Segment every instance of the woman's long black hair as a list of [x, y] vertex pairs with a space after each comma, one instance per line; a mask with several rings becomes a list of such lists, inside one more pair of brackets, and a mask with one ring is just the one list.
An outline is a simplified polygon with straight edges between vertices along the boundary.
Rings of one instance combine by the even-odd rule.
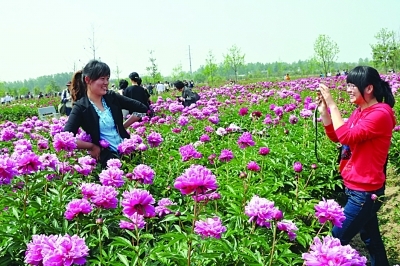
[[394, 106], [395, 100], [391, 89], [389, 84], [381, 78], [377, 70], [371, 67], [367, 66], [357, 66], [349, 72], [346, 81], [348, 83], [354, 84], [359, 90], [362, 96], [364, 97], [364, 92], [365, 88], [369, 85], [373, 85], [373, 94], [378, 102], [383, 102], [387, 104], [392, 107]]
[[88, 77], [92, 80], [96, 80], [101, 77], [110, 76], [110, 69], [108, 65], [104, 63], [97, 60], [90, 60], [83, 69], [78, 71], [73, 75], [72, 80], [71, 92], [71, 96], [74, 102], [80, 99], [86, 95], [87, 89], [87, 85], [85, 81], [85, 77]]

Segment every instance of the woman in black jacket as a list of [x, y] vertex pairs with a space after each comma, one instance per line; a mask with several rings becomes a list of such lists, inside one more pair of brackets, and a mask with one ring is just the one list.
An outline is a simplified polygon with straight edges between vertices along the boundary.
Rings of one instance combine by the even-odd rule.
[[[147, 113], [148, 107], [137, 101], [108, 90], [109, 79], [110, 75], [110, 69], [107, 64], [92, 59], [83, 69], [75, 73], [72, 80], [71, 95], [73, 102], [73, 108], [66, 124], [63, 130], [76, 134], [80, 126], [92, 139], [92, 143], [80, 140], [76, 140], [78, 149], [86, 149], [92, 157], [101, 162], [103, 169], [109, 159], [119, 157], [117, 148], [124, 138], [130, 137], [126, 130], [134, 121], [134, 116], [123, 122], [121, 109], [126, 109], [132, 112]], [[110, 146], [101, 148], [100, 141], [106, 141]]]

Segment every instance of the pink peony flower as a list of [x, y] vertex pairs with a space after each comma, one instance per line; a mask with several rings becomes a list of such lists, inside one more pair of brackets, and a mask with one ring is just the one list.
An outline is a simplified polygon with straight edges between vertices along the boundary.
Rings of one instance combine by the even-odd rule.
[[140, 189], [135, 189], [131, 191], [125, 191], [123, 194], [123, 199], [121, 204], [123, 208], [123, 212], [128, 218], [135, 213], [142, 215], [147, 218], [148, 217], [155, 217], [155, 209], [153, 205], [155, 201], [152, 195], [148, 191]]
[[68, 203], [66, 207], [66, 211], [64, 214], [64, 215], [67, 220], [71, 220], [73, 219], [81, 213], [83, 214], [87, 214], [91, 212], [92, 211], [92, 207], [89, 202], [85, 199], [75, 199]]
[[175, 180], [174, 187], [180, 190], [181, 193], [185, 195], [193, 193], [198, 194], [204, 194], [210, 190], [216, 190], [218, 187], [215, 175], [213, 175], [211, 171], [205, 167], [200, 165], [192, 165], [187, 169], [186, 169], [184, 173]]
[[332, 265], [343, 265], [362, 266], [366, 266], [367, 260], [364, 256], [360, 256], [357, 251], [350, 246], [351, 245], [342, 246], [339, 239], [329, 236], [325, 236], [322, 241], [317, 237], [315, 237], [313, 242], [308, 253], [303, 253], [302, 256], [307, 266]]
[[204, 221], [196, 221], [194, 231], [198, 234], [204, 238], [209, 237], [213, 237], [219, 239], [221, 238], [222, 233], [226, 232], [226, 227], [222, 225], [221, 221], [219, 217], [215, 217], [213, 218], [208, 218]]
[[314, 207], [316, 211], [316, 216], [321, 224], [323, 224], [327, 221], [331, 221], [334, 225], [340, 228], [342, 227], [342, 223], [346, 218], [344, 214], [344, 209], [336, 202], [332, 199], [327, 200], [323, 199], [323, 201], [321, 201]]
[[152, 168], [148, 166], [143, 164], [140, 164], [136, 166], [133, 171], [133, 175], [132, 179], [136, 180], [141, 183], [146, 184], [153, 184], [153, 180], [155, 176], [155, 172]]

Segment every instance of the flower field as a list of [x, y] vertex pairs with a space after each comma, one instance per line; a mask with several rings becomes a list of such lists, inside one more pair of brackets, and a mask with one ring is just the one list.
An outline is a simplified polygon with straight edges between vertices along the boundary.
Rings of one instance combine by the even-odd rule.
[[[160, 97], [153, 104], [156, 116], [150, 119], [145, 117], [142, 122], [133, 124], [129, 130], [131, 137], [118, 146], [123, 158], [109, 161], [107, 169], [101, 170], [93, 159], [82, 151], [76, 150], [75, 137], [67, 132], [62, 132], [66, 117], [41, 121], [35, 116], [20, 120], [19, 114], [14, 117], [16, 122], [4, 121], [13, 118], [11, 109], [23, 107], [11, 106], [0, 127], [0, 193], [0, 265], [203, 265], [329, 265], [329, 261], [351, 265], [366, 265], [367, 260], [350, 246], [342, 247], [337, 239], [330, 237], [331, 226], [342, 224], [344, 218], [337, 191], [341, 183], [337, 170], [337, 147], [325, 135], [321, 122], [313, 119], [315, 108], [315, 89], [321, 81], [330, 87], [344, 117], [348, 117], [354, 108], [348, 101], [344, 77], [312, 78], [281, 82], [266, 82], [228, 87], [199, 89], [200, 101], [186, 109], [171, 95]], [[396, 126], [389, 158], [392, 171], [395, 175], [399, 169], [400, 128]], [[395, 96], [400, 86], [400, 74], [384, 77], [391, 85]], [[81, 131], [76, 137], [86, 140], [91, 138]], [[399, 103], [395, 108], [398, 114]]]

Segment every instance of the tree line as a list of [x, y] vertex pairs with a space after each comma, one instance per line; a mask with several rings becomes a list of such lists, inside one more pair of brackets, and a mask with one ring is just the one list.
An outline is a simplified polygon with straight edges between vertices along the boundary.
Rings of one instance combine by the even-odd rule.
[[[147, 75], [142, 76], [143, 84], [154, 83], [165, 80], [174, 81], [179, 79], [193, 80], [198, 83], [217, 84], [228, 80], [251, 79], [264, 79], [281, 78], [287, 73], [292, 76], [303, 77], [307, 76], [335, 74], [337, 71], [350, 69], [358, 65], [365, 65], [372, 66], [385, 73], [393, 69], [397, 71], [400, 67], [400, 34], [396, 34], [394, 31], [384, 28], [374, 35], [376, 42], [371, 45], [371, 50], [372, 59], [366, 58], [361, 58], [356, 62], [337, 62], [338, 55], [340, 51], [338, 46], [335, 41], [328, 36], [324, 34], [319, 35], [314, 44], [314, 54], [308, 59], [290, 63], [283, 62], [255, 63], [246, 63], [244, 54], [238, 46], [232, 45], [223, 56], [223, 62], [217, 62], [211, 49], [210, 50], [203, 65], [193, 72], [183, 71], [182, 64], [175, 66], [170, 75], [163, 76], [158, 69], [157, 61], [154, 50], [149, 51], [149, 66], [146, 67]], [[43, 76], [37, 78], [20, 81], [8, 82], [0, 82], [0, 96], [3, 97], [7, 92], [15, 96], [20, 95], [24, 95], [29, 91], [36, 95], [40, 92], [46, 93], [53, 92], [59, 92], [64, 88], [67, 81], [69, 81], [73, 73], [61, 73]], [[110, 82], [118, 85], [120, 72], [117, 65], [116, 78]]]

